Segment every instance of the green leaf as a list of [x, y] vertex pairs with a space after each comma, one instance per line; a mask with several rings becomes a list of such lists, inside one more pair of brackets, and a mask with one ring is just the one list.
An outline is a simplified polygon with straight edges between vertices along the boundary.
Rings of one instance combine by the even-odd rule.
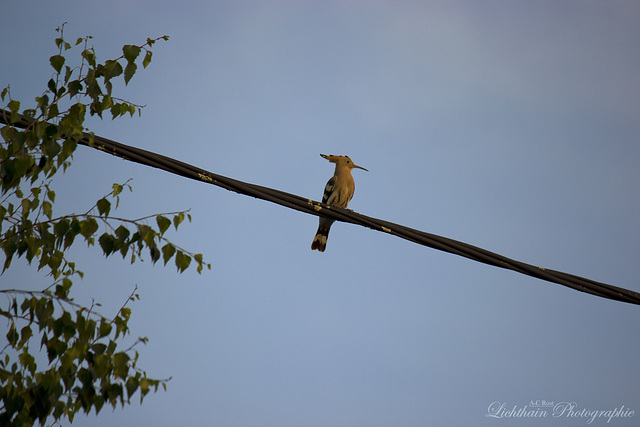
[[129, 368], [128, 363], [130, 360], [130, 356], [123, 352], [118, 353], [114, 354], [113, 359], [114, 369], [114, 373], [116, 377], [122, 378], [126, 378]]
[[108, 80], [114, 77], [116, 77], [122, 74], [123, 70], [121, 65], [118, 61], [114, 60], [107, 60], [104, 65], [102, 70], [105, 80]]
[[24, 367], [32, 374], [30, 375], [34, 375], [36, 370], [36, 365], [34, 357], [30, 354], [29, 354], [27, 349], [26, 349], [19, 355], [19, 359], [23, 367]]
[[105, 80], [104, 84], [106, 89], [106, 93], [109, 95], [111, 95], [112, 91], [112, 86], [113, 86], [111, 81], [106, 79]]
[[137, 66], [134, 62], [129, 62], [125, 68], [124, 72], [124, 76], [125, 84], [129, 84], [128, 83], [136, 72]]
[[111, 323], [107, 321], [103, 318], [100, 323], [99, 330], [98, 329], [99, 338], [102, 338], [107, 336], [111, 333], [112, 327]]
[[36, 110], [34, 109], [27, 109], [22, 112], [23, 116], [31, 120], [33, 120], [34, 119], [36, 114]]
[[50, 58], [50, 62], [52, 66], [56, 71], [58, 73], [60, 73], [63, 66], [65, 62], [65, 58], [63, 56], [59, 55], [55, 55]]
[[123, 115], [122, 108], [123, 104], [119, 103], [115, 103], [112, 107], [111, 105], [110, 111], [112, 115], [112, 119], [114, 119], [122, 115]]
[[93, 98], [101, 94], [101, 90], [96, 78], [94, 70], [90, 69], [87, 74], [84, 80], [84, 83], [86, 87], [86, 91], [87, 95]]
[[150, 385], [148, 380], [146, 377], [142, 377], [139, 382], [139, 386], [141, 391], [141, 398], [149, 392], [149, 387]]
[[145, 54], [145, 56], [142, 63], [143, 64], [143, 68], [145, 68], [150, 64], [152, 57], [152, 51], [148, 50], [147, 50]]
[[26, 326], [21, 329], [21, 337], [18, 346], [20, 348], [24, 346], [27, 342], [33, 335], [33, 333], [29, 325]]
[[38, 102], [38, 107], [43, 113], [46, 112], [47, 108], [49, 104], [49, 98], [46, 93], [41, 97], [37, 97], [34, 99]]
[[[54, 312], [54, 306], [52, 300], [48, 298], [44, 298], [39, 301], [38, 306], [36, 310], [36, 316], [39, 324], [43, 325], [48, 323], [50, 319]], [[45, 340], [45, 337], [43, 337], [43, 340]]]
[[70, 220], [66, 218], [63, 218], [58, 221], [54, 223], [54, 233], [59, 241], [58, 244], [60, 244], [62, 240], [65, 236], [69, 229], [71, 224]]
[[128, 250], [131, 243], [127, 243], [127, 239], [131, 233], [129, 231], [124, 225], [122, 225], [116, 229], [115, 233], [116, 237], [116, 242], [115, 246], [120, 248], [120, 252], [123, 259], [127, 254]]
[[45, 131], [45, 140], [53, 140], [58, 138], [58, 127], [54, 124], [50, 124], [46, 126]]
[[159, 216], [156, 216], [156, 221], [158, 225], [160, 232], [162, 236], [169, 227], [170, 227], [171, 223], [171, 221], [165, 217], [161, 215], [157, 215]]
[[139, 383], [137, 379], [133, 377], [129, 377], [127, 380], [126, 384], [127, 394], [128, 399], [130, 399], [137, 389], [138, 389]]
[[122, 185], [115, 183], [114, 183], [112, 187], [113, 189], [113, 193], [112, 193], [114, 197], [119, 195], [122, 191], [124, 187]]
[[19, 339], [19, 335], [15, 327], [15, 325], [13, 321], [12, 321], [10, 326], [9, 331], [6, 336], [10, 344], [15, 347]]
[[101, 103], [101, 111], [103, 111], [109, 109], [110, 109], [113, 104], [113, 100], [112, 100], [111, 96], [107, 95], [103, 97]]
[[69, 96], [72, 98], [77, 95], [80, 91], [82, 91], [83, 87], [81, 82], [77, 80], [76, 80], [69, 82], [68, 88], [69, 92]]
[[97, 204], [98, 210], [100, 215], [106, 217], [109, 215], [111, 204], [106, 198], [101, 198], [103, 199], [98, 200]]
[[82, 52], [82, 56], [92, 68], [95, 68], [96, 66], [95, 52], [91, 49], [86, 49]]
[[203, 269], [204, 265], [205, 266], [210, 270], [212, 265], [204, 263], [202, 254], [196, 254], [195, 253], [194, 258], [198, 265], [197, 270], [198, 273], [201, 273]]
[[107, 256], [114, 252], [115, 240], [114, 242], [113, 236], [107, 233], [105, 233], [101, 235], [99, 239], [99, 243], [105, 254]]
[[18, 114], [20, 106], [20, 102], [16, 100], [12, 100], [8, 102], [7, 107], [11, 110], [12, 114]]
[[116, 236], [118, 241], [122, 243], [129, 237], [130, 233], [130, 232], [127, 228], [122, 225], [121, 225], [115, 230], [115, 234]]
[[97, 221], [93, 218], [88, 218], [79, 222], [80, 232], [86, 240], [89, 240], [98, 229], [99, 227]]
[[179, 213], [173, 217], [173, 221], [175, 229], [177, 230], [181, 222], [183, 222], [185, 217], [184, 213]]
[[65, 84], [68, 84], [72, 74], [73, 70], [68, 66], [66, 66], [65, 69], [65, 73], [64, 80]]
[[[80, 234], [82, 229], [81, 224], [75, 217], [73, 220], [67, 223], [62, 223], [69, 220], [64, 219], [54, 226], [54, 231], [56, 232], [56, 236], [58, 236], [59, 241], [57, 242], [59, 247], [63, 237], [63, 248], [66, 249], [70, 247], [73, 243], [77, 235]], [[66, 230], [64, 235], [60, 235], [57, 230], [57, 226], [61, 223], [66, 224]], [[93, 244], [93, 238], [91, 233], [89, 236], [85, 238], [89, 245]]]
[[167, 263], [175, 253], [176, 249], [175, 248], [171, 243], [168, 243], [162, 247], [162, 251], [164, 264], [165, 266]]
[[50, 219], [52, 219], [52, 205], [50, 202], [46, 201], [45, 200], [42, 204], [42, 210], [45, 215]]
[[33, 207], [34, 203], [30, 199], [24, 198], [21, 202], [22, 212], [23, 218], [25, 218], [26, 219], [29, 215]]
[[57, 87], [56, 82], [53, 78], [49, 80], [48, 85], [49, 90], [51, 90], [54, 94], [57, 93]]
[[61, 283], [62, 284], [57, 285], [55, 291], [55, 295], [59, 298], [65, 299], [68, 298], [70, 290], [72, 285], [72, 281], [68, 278], [64, 278]]
[[130, 63], [134, 62], [140, 53], [141, 52], [141, 48], [137, 46], [133, 45], [127, 45], [123, 46], [123, 52], [124, 56], [128, 63]]
[[58, 116], [59, 114], [58, 104], [51, 104], [47, 112], [47, 119], [50, 120]]
[[179, 272], [181, 273], [185, 271], [189, 266], [191, 261], [191, 257], [181, 251], [177, 251], [175, 258], [175, 263]]
[[155, 264], [159, 259], [161, 254], [156, 245], [155, 244], [149, 246], [150, 255], [153, 263]]

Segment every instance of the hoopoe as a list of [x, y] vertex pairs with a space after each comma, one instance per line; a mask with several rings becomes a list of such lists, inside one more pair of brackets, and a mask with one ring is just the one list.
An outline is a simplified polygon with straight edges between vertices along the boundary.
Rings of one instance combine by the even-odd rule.
[[[336, 206], [342, 208], [346, 208], [354, 194], [355, 188], [355, 183], [350, 170], [357, 168], [367, 171], [365, 168], [355, 165], [351, 159], [347, 156], [329, 155], [319, 154], [324, 158], [336, 165], [333, 177], [328, 181], [325, 187], [322, 202], [326, 204]], [[330, 228], [334, 221], [324, 217], [320, 217], [318, 230], [312, 243], [311, 248], [313, 250], [317, 249], [322, 253], [325, 249]]]

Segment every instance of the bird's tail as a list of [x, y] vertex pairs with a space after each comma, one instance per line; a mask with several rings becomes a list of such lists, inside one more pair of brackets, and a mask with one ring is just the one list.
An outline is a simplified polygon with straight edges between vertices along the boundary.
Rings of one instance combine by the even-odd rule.
[[311, 248], [313, 250], [317, 250], [321, 252], [324, 252], [327, 242], [328, 235], [331, 227], [320, 226], [317, 231], [312, 243]]

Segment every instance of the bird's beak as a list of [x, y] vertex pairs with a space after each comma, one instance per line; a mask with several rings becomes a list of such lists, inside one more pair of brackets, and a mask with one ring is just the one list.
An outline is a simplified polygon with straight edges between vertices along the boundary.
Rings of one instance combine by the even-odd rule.
[[367, 171], [369, 171], [365, 168], [360, 166], [354, 165], [353, 168], [357, 168]]

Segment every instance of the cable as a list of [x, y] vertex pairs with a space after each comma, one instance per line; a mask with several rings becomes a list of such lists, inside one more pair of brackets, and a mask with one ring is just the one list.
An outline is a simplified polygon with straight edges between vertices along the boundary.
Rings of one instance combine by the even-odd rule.
[[[510, 270], [597, 296], [628, 303], [640, 305], [640, 293], [573, 275], [520, 262], [469, 244], [360, 214], [351, 210], [339, 208], [278, 190], [244, 182], [213, 173], [186, 163], [155, 153], [130, 146], [98, 136], [93, 136], [93, 144], [89, 133], [84, 135], [79, 144], [95, 148], [130, 161], [153, 167], [188, 178], [218, 186], [230, 191], [260, 199], [313, 215], [326, 217], [335, 220], [354, 224], [394, 235], [418, 244], [471, 259], [475, 261]], [[11, 124], [11, 112], [3, 110], [0, 116], [0, 123]], [[28, 121], [21, 119], [12, 125], [24, 129], [29, 125]]]

